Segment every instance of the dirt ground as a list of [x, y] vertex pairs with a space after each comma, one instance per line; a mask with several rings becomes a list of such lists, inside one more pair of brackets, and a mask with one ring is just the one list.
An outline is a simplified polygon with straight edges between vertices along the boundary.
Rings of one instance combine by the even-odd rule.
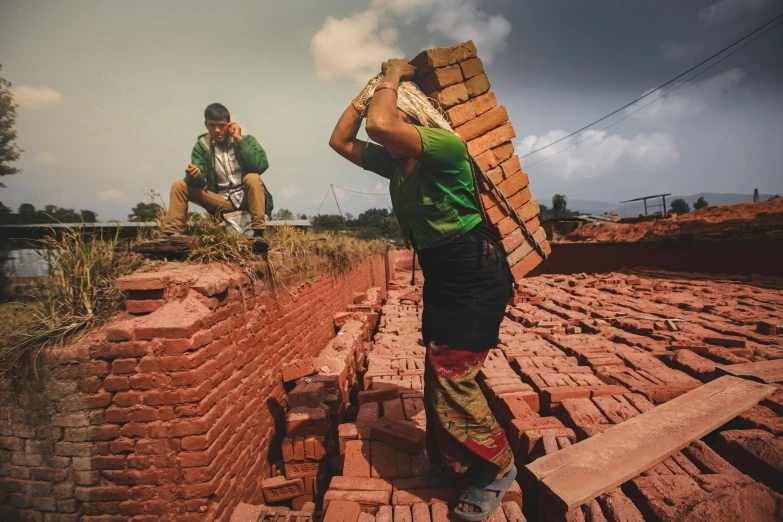
[[688, 234], [702, 238], [753, 237], [767, 237], [778, 240], [783, 239], [783, 197], [764, 202], [739, 204], [707, 207], [684, 215], [637, 223], [591, 223], [583, 226], [568, 235], [564, 240], [570, 242], [607, 242], [636, 241]]

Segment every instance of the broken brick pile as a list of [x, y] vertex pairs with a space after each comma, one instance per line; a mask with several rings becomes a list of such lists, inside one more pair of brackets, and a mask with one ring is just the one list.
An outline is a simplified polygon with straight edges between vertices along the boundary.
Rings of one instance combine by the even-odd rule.
[[[505, 107], [498, 106], [495, 94], [490, 91], [490, 83], [473, 42], [469, 41], [453, 47], [425, 50], [410, 61], [416, 68], [416, 82], [424, 93], [434, 100], [458, 135], [467, 142], [469, 152], [507, 199], [547, 254], [552, 252], [544, 230], [540, 225], [538, 217], [540, 209], [537, 201], [532, 199], [528, 176], [521, 168], [519, 157], [515, 155], [512, 140], [516, 134]], [[543, 258], [526, 237], [506, 205], [483, 179], [479, 179], [479, 189], [488, 219], [499, 233], [515, 278], [520, 279], [542, 262]]]
[[348, 311], [334, 314], [334, 324], [337, 331], [336, 336], [315, 356], [286, 363], [281, 368], [282, 379], [292, 387], [288, 393], [289, 410], [286, 414], [286, 436], [282, 442], [283, 465], [275, 465], [275, 472], [280, 474], [263, 481], [262, 487], [266, 503], [271, 504], [292, 499], [292, 508], [299, 510], [314, 500], [320, 501], [325, 491], [325, 485], [332, 458], [336, 452], [335, 427], [341, 423], [345, 415], [350, 391], [357, 382], [357, 372], [364, 370], [365, 346], [377, 326], [381, 303], [382, 292], [380, 288], [372, 288], [365, 292], [358, 292], [353, 295], [353, 302], [346, 307]]

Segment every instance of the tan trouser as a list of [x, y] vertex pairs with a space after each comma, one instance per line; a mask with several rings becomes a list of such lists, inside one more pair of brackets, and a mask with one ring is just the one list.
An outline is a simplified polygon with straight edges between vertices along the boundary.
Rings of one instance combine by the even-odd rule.
[[[187, 219], [188, 202], [192, 202], [200, 206], [214, 216], [218, 216], [222, 213], [235, 210], [230, 202], [219, 194], [203, 189], [190, 187], [183, 179], [172, 184], [169, 209], [166, 224], [165, 233], [180, 233], [184, 232]], [[252, 229], [266, 229], [265, 212], [265, 191], [260, 175], [249, 173], [244, 176], [243, 181], [244, 196], [240, 209], [247, 210], [251, 213]]]

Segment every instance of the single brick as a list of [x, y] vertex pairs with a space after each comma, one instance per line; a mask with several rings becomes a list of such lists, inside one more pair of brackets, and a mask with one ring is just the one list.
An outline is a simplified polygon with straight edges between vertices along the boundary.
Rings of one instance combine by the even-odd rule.
[[360, 477], [365, 477], [369, 478], [371, 474], [370, 460], [371, 456], [371, 441], [359, 440], [354, 441], [348, 441], [345, 445], [345, 452], [343, 470], [343, 476]]
[[476, 156], [487, 150], [498, 146], [507, 141], [513, 139], [516, 135], [512, 124], [509, 122], [473, 140], [468, 143], [468, 148], [471, 155]]
[[466, 79], [469, 79], [477, 75], [485, 72], [483, 64], [480, 58], [476, 57], [462, 62], [459, 65], [461, 69], [463, 77]]
[[372, 437], [393, 447], [401, 449], [410, 453], [417, 453], [423, 449], [425, 440], [425, 431], [404, 421], [384, 418], [369, 424], [371, 431]]
[[462, 82], [463, 78], [461, 69], [459, 65], [453, 65], [434, 69], [428, 73], [421, 77], [417, 77], [416, 82], [425, 94], [457, 84]]
[[456, 128], [455, 132], [467, 142], [494, 129], [508, 121], [508, 114], [505, 107], [499, 106], [475, 118], [461, 126]]
[[324, 522], [357, 522], [361, 511], [360, 503], [343, 500], [334, 500], [330, 502], [323, 519]]
[[446, 110], [456, 105], [468, 101], [468, 93], [464, 84], [456, 84], [441, 90], [431, 93], [430, 97], [436, 101], [442, 109]]
[[472, 103], [462, 103], [451, 108], [446, 111], [446, 117], [453, 128], [459, 126], [468, 121], [476, 117], [476, 114]]
[[303, 359], [292, 361], [291, 363], [283, 364], [281, 368], [282, 376], [284, 382], [289, 382], [306, 376], [315, 374], [317, 370], [314, 365], [316, 361], [311, 358]]
[[303, 482], [301, 478], [293, 479], [289, 480], [282, 476], [278, 476], [273, 478], [265, 479], [262, 483], [262, 489], [267, 502], [276, 502], [297, 497], [305, 494]]
[[482, 73], [469, 79], [463, 84], [467, 90], [469, 98], [475, 98], [489, 91], [490, 87], [489, 81], [486, 75]]

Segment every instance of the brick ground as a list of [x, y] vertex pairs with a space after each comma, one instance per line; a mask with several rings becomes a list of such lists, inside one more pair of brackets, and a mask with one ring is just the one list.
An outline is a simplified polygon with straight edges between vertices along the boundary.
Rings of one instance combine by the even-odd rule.
[[[567, 277], [545, 276], [520, 281], [501, 328], [499, 348], [491, 351], [477, 379], [492, 409], [505, 428], [519, 466], [556, 451], [642, 413], [718, 376], [716, 365], [771, 359], [781, 356], [781, 337], [757, 333], [757, 322], [781, 323], [781, 289], [725, 281], [718, 283], [695, 277], [642, 277], [633, 273]], [[761, 520], [775, 519], [783, 500], [773, 489], [780, 489], [782, 391], [728, 424], [709, 447], [700, 440], [640, 476], [568, 513], [561, 513], [553, 502], [521, 473], [517, 504], [510, 501], [490, 519], [555, 521], [730, 520], [745, 508]], [[379, 416], [402, 422], [414, 420], [417, 413], [413, 400], [421, 391], [420, 365], [424, 352], [420, 336], [421, 290], [408, 286], [410, 272], [401, 269], [390, 285], [389, 299], [383, 309], [380, 326], [369, 354], [361, 401], [377, 401]], [[419, 472], [410, 479], [401, 479], [383, 461], [389, 481], [394, 489], [386, 508], [366, 507], [384, 521], [435, 520], [447, 520], [449, 507], [441, 504], [455, 494], [453, 490], [429, 491]], [[340, 426], [341, 443], [373, 443], [372, 430], [360, 421]], [[730, 501], [727, 517], [722, 515], [723, 504]], [[375, 468], [370, 451], [369, 474]]]

